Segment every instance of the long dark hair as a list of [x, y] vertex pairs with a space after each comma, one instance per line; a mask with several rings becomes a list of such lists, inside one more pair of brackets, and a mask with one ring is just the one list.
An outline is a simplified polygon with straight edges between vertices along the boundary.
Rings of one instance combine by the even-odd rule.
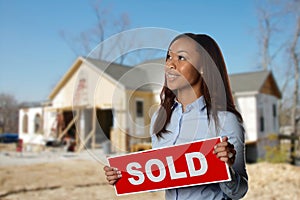
[[[188, 37], [194, 40], [199, 44], [197, 49], [201, 55], [200, 62], [201, 70], [200, 77], [203, 81], [200, 81], [200, 85], [201, 94], [203, 95], [206, 106], [208, 120], [210, 121], [210, 116], [212, 116], [215, 122], [216, 126], [218, 126], [218, 111], [228, 111], [233, 113], [237, 117], [238, 121], [242, 123], [243, 121], [241, 114], [236, 110], [231, 90], [227, 71], [223, 56], [221, 51], [219, 47], [215, 41], [210, 36], [203, 34], [184, 33], [174, 38], [170, 44], [169, 47], [178, 39], [184, 37]], [[168, 88], [165, 79], [165, 83], [162, 89], [160, 96], [161, 102], [160, 106], [156, 120], [154, 124], [153, 131], [159, 138], [164, 136], [162, 134], [169, 132], [166, 128], [170, 121], [172, 114], [174, 106], [176, 95], [176, 91], [173, 91]]]

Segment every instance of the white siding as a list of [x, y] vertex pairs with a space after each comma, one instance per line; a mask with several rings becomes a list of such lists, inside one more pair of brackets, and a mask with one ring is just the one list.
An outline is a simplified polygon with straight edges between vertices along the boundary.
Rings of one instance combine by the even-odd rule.
[[[258, 125], [257, 123], [258, 133], [257, 149], [258, 155], [257, 153], [258, 158], [264, 158], [266, 152], [265, 147], [268, 146], [273, 145], [271, 144], [275, 141], [271, 141], [268, 137], [268, 135], [273, 134], [278, 134], [279, 132], [277, 104], [278, 101], [276, 97], [270, 95], [264, 94], [258, 94], [257, 97], [257, 119]], [[276, 105], [276, 114], [274, 117], [273, 112], [273, 105]], [[259, 118], [263, 117], [263, 121]], [[261, 128], [263, 125], [263, 131]]]
[[[264, 94], [259, 94], [257, 97], [258, 106], [258, 110], [257, 121], [258, 121], [257, 128], [259, 135], [258, 133], [258, 138], [263, 138], [270, 134], [279, 132], [278, 110], [278, 101], [276, 97], [270, 95]], [[261, 122], [260, 117], [263, 116], [264, 120], [264, 126], [263, 124], [264, 129], [265, 130], [261, 131]], [[276, 110], [275, 114], [274, 112], [273, 114], [273, 107], [275, 104]]]
[[240, 96], [236, 95], [237, 106], [242, 116], [244, 121], [244, 125], [246, 134], [245, 140], [247, 141], [245, 142], [252, 142], [257, 140], [257, 119], [256, 108], [257, 104], [255, 95]]
[[[99, 71], [95, 70], [88, 66], [83, 62], [81, 66], [68, 81], [60, 90], [53, 100], [53, 107], [56, 108], [61, 108], [68, 107], [76, 105], [80, 105], [90, 106], [94, 105], [95, 88], [96, 90], [97, 88], [97, 81], [100, 76], [100, 75]], [[79, 82], [84, 79], [84, 83]], [[102, 87], [106, 87], [108, 86], [104, 84]]]
[[[42, 120], [43, 118], [43, 111], [42, 107], [34, 107], [36, 108], [20, 109], [19, 112], [19, 138], [23, 140], [24, 143], [34, 143], [39, 144], [43, 143], [43, 133], [41, 132], [35, 133], [35, 118], [37, 114], [41, 116]], [[23, 130], [23, 120], [25, 115], [26, 115], [28, 116], [27, 131], [28, 129], [27, 133], [24, 133]]]
[[52, 134], [51, 136], [51, 129], [53, 128], [57, 128], [52, 126], [56, 125], [55, 124], [57, 112], [49, 107], [45, 107], [44, 112], [44, 135], [45, 139], [51, 140], [53, 136]]
[[[103, 75], [100, 71], [90, 66], [83, 62], [80, 67], [58, 93], [53, 100], [53, 108], [60, 108], [69, 107], [75, 105], [96, 106], [101, 109], [105, 108], [110, 109], [112, 108], [117, 110], [124, 109], [126, 104], [123, 102], [125, 98], [125, 93], [124, 89], [120, 85], [107, 75]], [[81, 79], [85, 79], [85, 89], [78, 94]]]
[[67, 107], [73, 105], [73, 93], [75, 88], [75, 84], [76, 78], [78, 74], [78, 72], [76, 72], [76, 74], [70, 78], [68, 82], [64, 85], [56, 95], [52, 102], [53, 108], [60, 108]]

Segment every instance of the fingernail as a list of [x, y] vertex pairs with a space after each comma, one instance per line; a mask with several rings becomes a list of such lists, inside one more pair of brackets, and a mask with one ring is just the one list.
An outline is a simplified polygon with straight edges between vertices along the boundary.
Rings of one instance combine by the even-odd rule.
[[121, 171], [117, 171], [117, 174], [121, 174]]
[[123, 176], [120, 174], [118, 174], [118, 178], [121, 178]]
[[118, 171], [118, 168], [113, 168], [114, 171]]

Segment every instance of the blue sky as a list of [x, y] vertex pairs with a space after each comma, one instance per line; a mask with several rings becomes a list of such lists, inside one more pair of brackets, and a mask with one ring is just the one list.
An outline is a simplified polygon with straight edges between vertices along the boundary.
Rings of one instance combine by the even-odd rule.
[[[1, 61], [0, 76], [0, 93], [4, 92], [14, 95], [18, 101], [35, 101], [46, 100], [49, 94], [55, 85], [66, 72], [77, 57], [58, 33], [63, 30], [75, 36], [95, 25], [96, 19], [91, 7], [90, 1], [84, 0], [53, 0], [49, 1], [29, 0], [0, 0], [0, 57]], [[254, 1], [238, 1], [234, 0], [222, 1], [205, 1], [201, 0], [189, 1], [176, 0], [172, 1], [162, 0], [145, 1], [133, 0], [103, 0], [102, 5], [109, 8], [111, 14], [117, 16], [123, 13], [127, 13], [130, 20], [130, 28], [145, 27], [158, 27], [171, 29], [181, 32], [205, 33], [211, 35], [218, 43], [223, 51], [229, 74], [258, 70], [258, 47], [255, 32], [257, 24]]]

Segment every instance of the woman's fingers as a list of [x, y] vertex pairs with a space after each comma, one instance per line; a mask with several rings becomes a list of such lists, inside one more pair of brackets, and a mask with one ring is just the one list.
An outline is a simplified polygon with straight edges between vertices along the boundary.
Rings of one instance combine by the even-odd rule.
[[118, 179], [122, 177], [121, 172], [117, 171], [112, 171], [114, 172], [107, 172], [105, 173], [107, 177], [107, 181], [108, 179], [109, 181], [114, 179]]
[[116, 182], [116, 180], [114, 180], [107, 182], [111, 185], [114, 185]]
[[222, 142], [219, 143], [215, 145], [213, 153], [222, 161], [226, 162], [229, 166], [232, 166], [235, 160], [236, 151], [235, 151], [234, 147], [235, 146], [228, 142], [228, 137], [224, 137], [223, 139], [222, 137]]
[[106, 166], [103, 168], [105, 172], [106, 178], [109, 184], [114, 185], [117, 181], [118, 179], [122, 177], [122, 175], [120, 171], [116, 168], [111, 167], [107, 166]]
[[103, 169], [105, 172], [114, 171], [114, 169], [117, 169], [112, 167], [106, 166], [105, 165]]
[[216, 152], [216, 156], [219, 158], [224, 157], [229, 157], [229, 152], [225, 151], [221, 151], [217, 153]]
[[228, 137], [226, 136], [224, 137], [223, 137], [221, 141], [223, 142], [227, 142], [228, 141]]

